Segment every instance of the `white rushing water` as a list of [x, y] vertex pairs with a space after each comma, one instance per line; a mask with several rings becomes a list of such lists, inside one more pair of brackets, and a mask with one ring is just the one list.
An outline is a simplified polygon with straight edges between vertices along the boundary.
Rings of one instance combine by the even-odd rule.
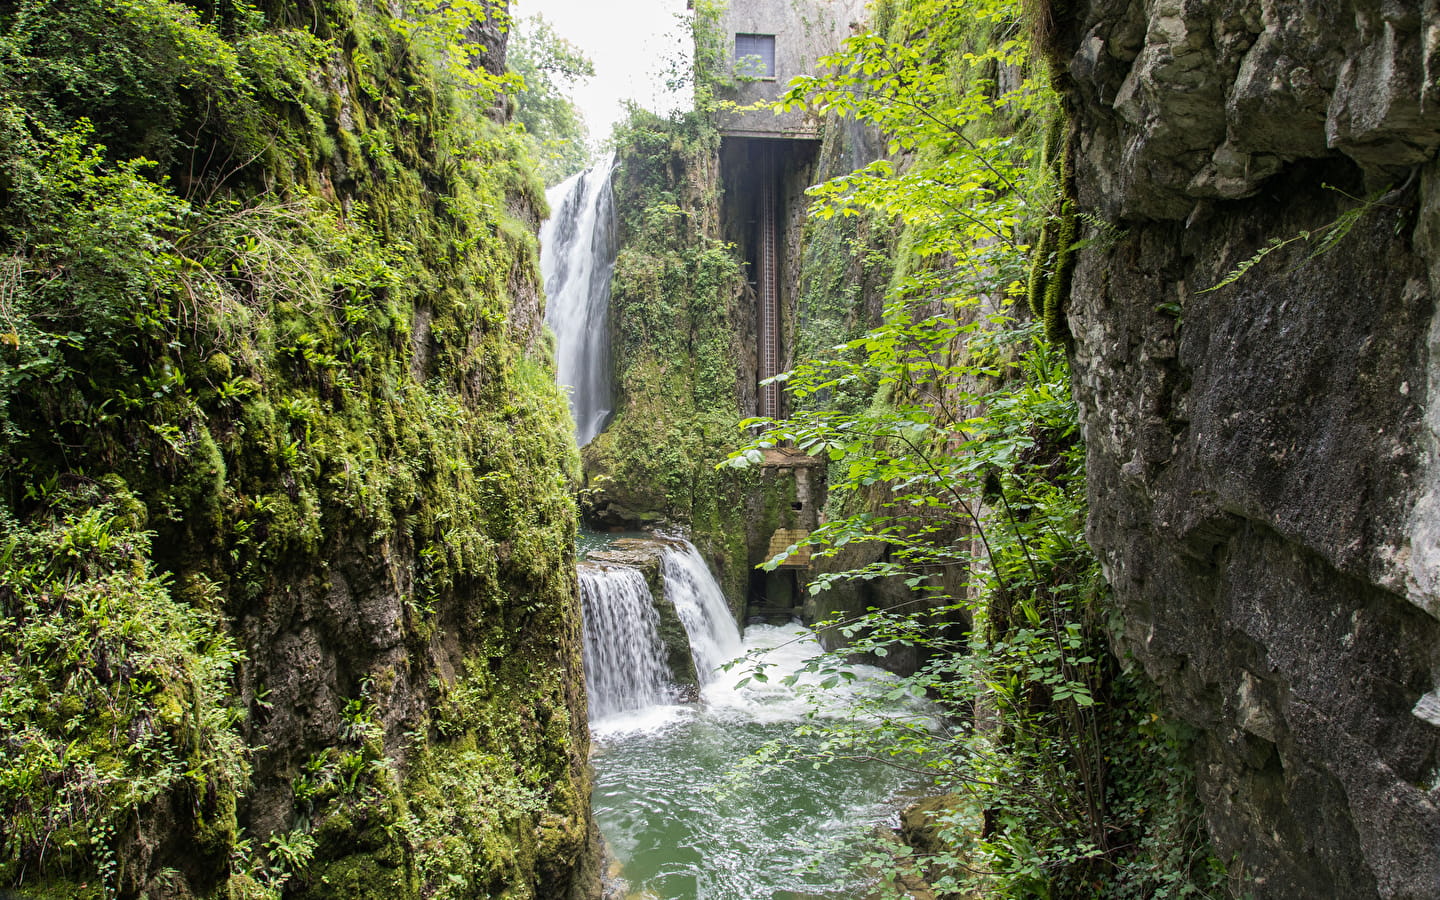
[[649, 588], [641, 572], [633, 568], [582, 564], [578, 571], [583, 610], [583, 651], [590, 719], [595, 720], [630, 710], [643, 709], [667, 703], [673, 692], [663, 646], [658, 635], [659, 620]]
[[[887, 704], [883, 712], [864, 702], [894, 688], [895, 676], [868, 666], [853, 666], [854, 679], [822, 686], [826, 676], [807, 667], [823, 651], [813, 633], [802, 626], [751, 626], [740, 636], [719, 586], [692, 545], [677, 542], [663, 551], [661, 565], [666, 595], [685, 625], [703, 685], [698, 703], [678, 703], [662, 688], [659, 701], [644, 707], [625, 702], [597, 716], [596, 696], [612, 690], [589, 645], [596, 633], [586, 621], [586, 669], [590, 684], [596, 784], [592, 799], [597, 820], [618, 865], [616, 896], [663, 900], [848, 900], [867, 892], [864, 875], [848, 869], [837, 847], [892, 819], [896, 797], [919, 786], [914, 774], [865, 759], [847, 759], [814, 770], [808, 761], [761, 770], [735, 782], [734, 767], [772, 741], [792, 743], [802, 755], [822, 751], [823, 735], [800, 736], [793, 729], [816, 716], [869, 733], [880, 715], [903, 715], [913, 723], [925, 720], [927, 709], [914, 703]], [[581, 582], [619, 594], [621, 581], [639, 589], [644, 578], [583, 565]], [[626, 669], [651, 665], [607, 650], [606, 663]], [[636, 619], [647, 620], [656, 613], [649, 602], [634, 605]], [[757, 665], [764, 665], [765, 679], [754, 678]], [[596, 607], [587, 594], [586, 614]]]
[[586, 446], [605, 426], [613, 408], [610, 367], [609, 320], [610, 283], [617, 251], [611, 177], [616, 159], [612, 158], [550, 189], [546, 195], [553, 214], [541, 227], [541, 267], [547, 298], [546, 319], [556, 336], [557, 382], [570, 388], [570, 402], [578, 446]]
[[698, 676], [702, 687], [714, 681], [720, 667], [741, 655], [742, 645], [740, 634], [723, 593], [697, 549], [687, 541], [667, 548], [662, 557], [662, 575], [666, 599], [674, 606], [688, 635]]

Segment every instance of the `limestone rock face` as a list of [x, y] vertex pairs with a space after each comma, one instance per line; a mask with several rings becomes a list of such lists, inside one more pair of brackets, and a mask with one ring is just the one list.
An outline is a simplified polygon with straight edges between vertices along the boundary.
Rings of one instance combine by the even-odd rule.
[[1081, 129], [1084, 157], [1097, 163], [1087, 175], [1104, 215], [1172, 219], [1187, 217], [1200, 199], [1232, 199], [1254, 195], [1269, 178], [1296, 160], [1343, 156], [1372, 169], [1402, 170], [1429, 160], [1440, 141], [1435, 104], [1440, 94], [1440, 15], [1434, 0], [1093, 0], [1069, 24], [1068, 69], [1084, 98], [1105, 114]]
[[[1201, 730], [1196, 767], [1213, 837], [1243, 892], [1259, 897], [1440, 897], [1440, 325], [1435, 314], [1440, 283], [1440, 4], [1427, 0], [1091, 0], [1059, 18], [1058, 56], [1073, 121], [1076, 186], [1081, 208], [1094, 216], [1090, 246], [1079, 254], [1067, 316], [1089, 457], [1092, 541], [1101, 555], [1125, 619], [1120, 650], [1142, 663], [1178, 715]], [[1273, 251], [1232, 285], [1207, 291], [1273, 240], [1320, 232], [1367, 197], [1378, 198], [1333, 247], [1302, 238]]]

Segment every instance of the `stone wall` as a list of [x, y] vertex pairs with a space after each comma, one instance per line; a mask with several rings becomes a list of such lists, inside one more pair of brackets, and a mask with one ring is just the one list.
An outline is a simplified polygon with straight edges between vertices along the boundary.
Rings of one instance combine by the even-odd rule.
[[[1057, 9], [1054, 57], [1073, 120], [1074, 184], [1094, 242], [1079, 254], [1067, 315], [1089, 458], [1092, 542], [1101, 555], [1125, 620], [1118, 648], [1144, 666], [1178, 715], [1201, 730], [1196, 762], [1211, 832], [1241, 892], [1260, 897], [1440, 897], [1440, 620], [1437, 463], [1440, 237], [1439, 3], [1354, 0], [1093, 0]], [[1289, 239], [1232, 284], [1208, 291], [1272, 241]], [[1371, 200], [1349, 231], [1332, 223]]]

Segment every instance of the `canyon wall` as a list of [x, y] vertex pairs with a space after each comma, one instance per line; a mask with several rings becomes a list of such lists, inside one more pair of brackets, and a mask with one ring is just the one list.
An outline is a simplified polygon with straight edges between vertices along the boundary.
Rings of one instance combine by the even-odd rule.
[[0, 87], [0, 244], [6, 272], [0, 340], [0, 871], [0, 887], [28, 897], [579, 898], [599, 895], [574, 559], [576, 513], [565, 474], [579, 475], [568, 419], [543, 340], [535, 231], [544, 208], [542, 189], [494, 87], [505, 61], [502, 31], [459, 15], [361, 3], [26, 2], [5, 4], [0, 29], [7, 78]]
[[1072, 118], [1073, 183], [1089, 241], [1078, 254], [1066, 316], [1089, 456], [1090, 539], [1100, 554], [1124, 618], [1118, 649], [1142, 665], [1178, 716], [1200, 729], [1196, 763], [1210, 830], [1239, 890], [1260, 897], [1440, 897], [1440, 320], [1435, 315], [1440, 286], [1440, 3], [1371, 0], [1092, 0], [1052, 6], [1051, 57]]

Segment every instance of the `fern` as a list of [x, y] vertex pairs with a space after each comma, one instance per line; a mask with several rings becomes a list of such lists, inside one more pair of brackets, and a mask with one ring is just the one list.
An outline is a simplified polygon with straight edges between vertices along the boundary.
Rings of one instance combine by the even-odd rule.
[[[1316, 240], [1315, 248], [1305, 257], [1306, 261], [1314, 259], [1334, 248], [1345, 238], [1361, 218], [1383, 201], [1390, 192], [1390, 187], [1373, 194], [1354, 207], [1343, 212], [1334, 220], [1313, 230], [1302, 230], [1286, 239], [1273, 237], [1254, 255], [1240, 263], [1215, 285], [1197, 292], [1202, 294], [1219, 290], [1236, 282], [1268, 256], [1295, 243]], [[1322, 184], [1323, 188], [1348, 196], [1351, 196], [1329, 184]]]

